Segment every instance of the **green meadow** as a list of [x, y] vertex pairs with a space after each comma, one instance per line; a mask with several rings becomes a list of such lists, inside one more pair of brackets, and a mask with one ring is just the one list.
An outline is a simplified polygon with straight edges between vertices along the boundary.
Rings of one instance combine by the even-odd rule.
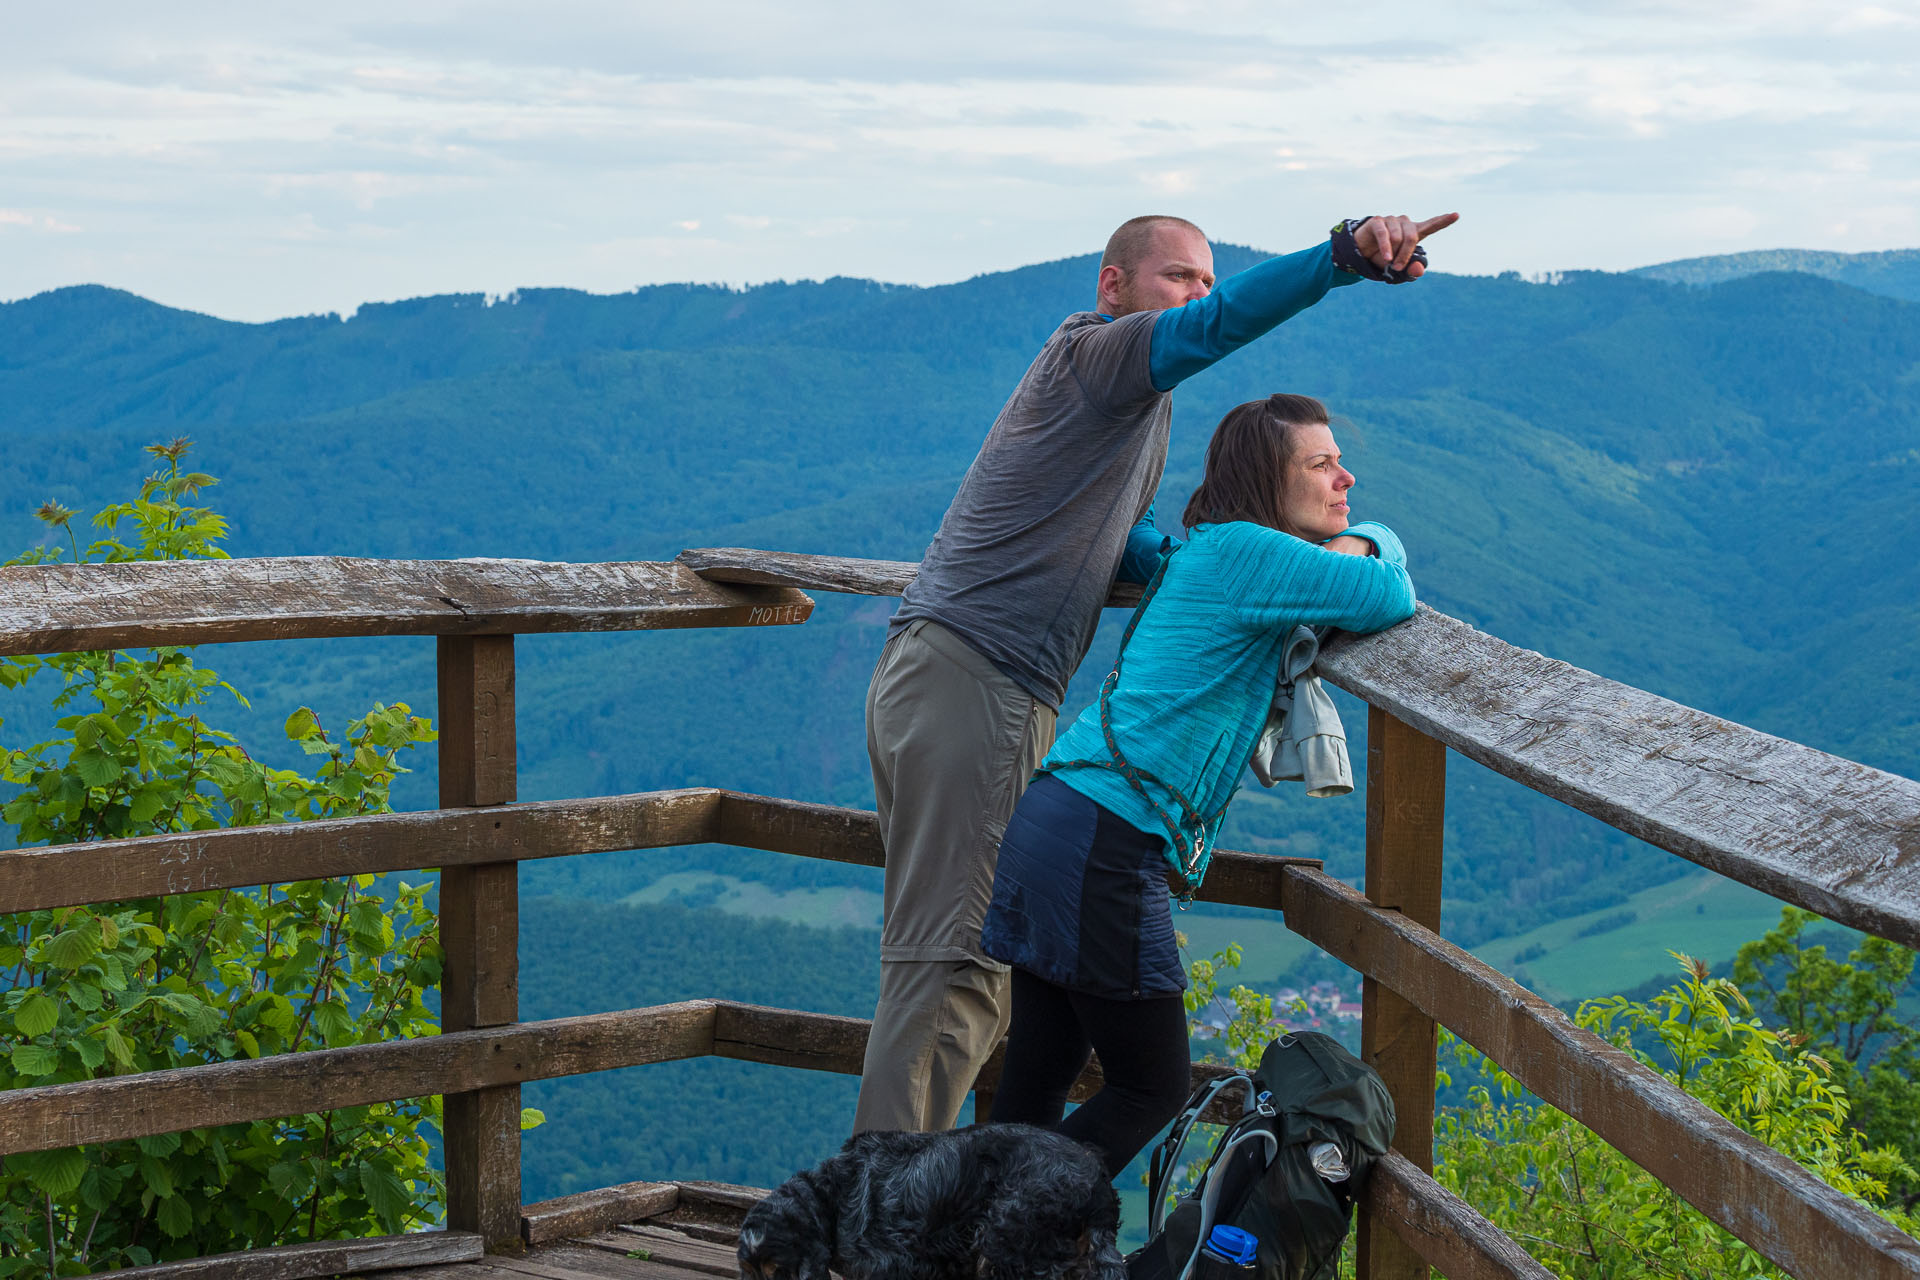
[[[1699, 873], [1635, 894], [1621, 905], [1551, 922], [1519, 935], [1501, 938], [1473, 948], [1478, 957], [1506, 973], [1515, 974], [1543, 997], [1562, 1003], [1629, 990], [1651, 979], [1675, 975], [1675, 962], [1669, 952], [1679, 952], [1717, 964], [1730, 961], [1740, 945], [1760, 937], [1779, 923], [1782, 904], [1774, 898], [1711, 873]], [[1631, 914], [1630, 922], [1601, 929]]]
[[[1730, 961], [1740, 944], [1757, 939], [1778, 923], [1781, 904], [1771, 897], [1710, 873], [1697, 873], [1630, 896], [1624, 903], [1562, 919], [1472, 948], [1477, 956], [1503, 972], [1515, 975], [1542, 996], [1559, 1004], [1625, 991], [1674, 972], [1673, 950], [1718, 963]], [[1254, 988], [1267, 988], [1314, 948], [1278, 920], [1211, 917], [1192, 912], [1176, 918], [1176, 926], [1189, 937], [1189, 957], [1207, 957], [1236, 941], [1243, 947], [1242, 976]]]
[[675, 899], [688, 907], [712, 906], [733, 914], [823, 928], [844, 926], [879, 929], [882, 917], [882, 895], [876, 891], [847, 887], [777, 889], [768, 885], [723, 874], [699, 871], [672, 872], [621, 899], [629, 905], [646, 905]]

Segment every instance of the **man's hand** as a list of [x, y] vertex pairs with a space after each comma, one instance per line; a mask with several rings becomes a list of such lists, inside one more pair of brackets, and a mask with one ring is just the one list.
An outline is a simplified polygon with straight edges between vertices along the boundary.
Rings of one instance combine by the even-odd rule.
[[1412, 261], [1413, 251], [1424, 238], [1451, 225], [1458, 220], [1458, 213], [1447, 213], [1417, 223], [1403, 215], [1385, 216], [1377, 215], [1366, 221], [1354, 235], [1354, 244], [1361, 254], [1378, 267], [1402, 272], [1410, 279], [1416, 279], [1425, 272], [1425, 265]]
[[1342, 534], [1322, 544], [1325, 549], [1347, 555], [1370, 556], [1374, 554], [1374, 545], [1370, 540], [1354, 535]]

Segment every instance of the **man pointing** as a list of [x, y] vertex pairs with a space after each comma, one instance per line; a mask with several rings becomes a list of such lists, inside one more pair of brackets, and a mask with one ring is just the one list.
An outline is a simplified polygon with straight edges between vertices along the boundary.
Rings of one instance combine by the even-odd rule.
[[1368, 278], [1397, 284], [1425, 273], [1423, 239], [1458, 219], [1447, 214], [1421, 222], [1397, 216], [1342, 221], [1323, 245], [1258, 264], [1215, 285], [1211, 247], [1195, 224], [1164, 215], [1131, 219], [1112, 234], [1100, 263], [1095, 310], [1070, 315], [1049, 338], [996, 419], [895, 614], [867, 696], [868, 743], [886, 862], [880, 993], [865, 1059], [854, 1129], [949, 1129], [985, 1058], [1006, 1030], [1006, 967], [980, 952], [980, 933], [1004, 827], [1034, 768], [1051, 745], [1066, 684], [1089, 646], [1113, 581], [1146, 582], [1167, 542], [1154, 526], [1152, 502], [1165, 464], [1173, 387], [1320, 300], [1331, 288]]

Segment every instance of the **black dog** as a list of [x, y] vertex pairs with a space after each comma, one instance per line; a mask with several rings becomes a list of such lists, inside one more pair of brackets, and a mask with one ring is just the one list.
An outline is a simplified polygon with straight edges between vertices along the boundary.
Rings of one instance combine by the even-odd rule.
[[1119, 1219], [1118, 1200], [1095, 1150], [1053, 1132], [1025, 1125], [1003, 1124], [938, 1133], [870, 1132], [852, 1137], [839, 1153], [789, 1179], [745, 1216], [737, 1254], [744, 1280], [828, 1280], [829, 1268], [850, 1280], [1124, 1280], [1126, 1272], [1115, 1243]]

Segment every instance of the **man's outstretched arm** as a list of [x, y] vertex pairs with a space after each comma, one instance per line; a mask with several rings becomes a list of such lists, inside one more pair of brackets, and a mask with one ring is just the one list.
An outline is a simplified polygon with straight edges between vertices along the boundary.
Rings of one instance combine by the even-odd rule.
[[[1150, 369], [1154, 389], [1167, 391], [1319, 301], [1329, 290], [1362, 278], [1336, 267], [1330, 243], [1288, 255], [1272, 258], [1225, 279], [1207, 297], [1159, 313], [1151, 340]], [[1404, 272], [1407, 279], [1416, 279], [1425, 269], [1412, 255], [1422, 239], [1458, 220], [1455, 213], [1417, 222], [1400, 216], [1369, 218], [1353, 235], [1355, 249], [1376, 267]]]

